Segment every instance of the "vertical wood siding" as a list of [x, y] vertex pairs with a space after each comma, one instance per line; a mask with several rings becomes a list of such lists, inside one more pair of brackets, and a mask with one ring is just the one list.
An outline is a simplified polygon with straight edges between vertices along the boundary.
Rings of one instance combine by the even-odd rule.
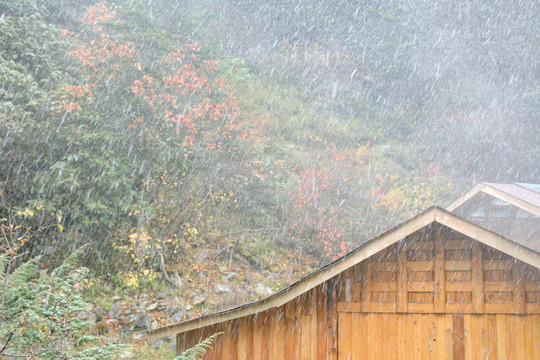
[[540, 271], [496, 250], [439, 225], [427, 227], [374, 255], [366, 260], [282, 306], [268, 311], [177, 335], [177, 352], [192, 346], [216, 332], [223, 332], [205, 359], [274, 360], [289, 359], [316, 360], [405, 359], [540, 359]]

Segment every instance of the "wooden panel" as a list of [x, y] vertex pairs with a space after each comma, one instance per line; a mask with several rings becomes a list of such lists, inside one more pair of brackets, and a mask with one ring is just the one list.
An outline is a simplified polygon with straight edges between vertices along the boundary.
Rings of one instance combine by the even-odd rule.
[[453, 316], [453, 353], [454, 359], [465, 359], [465, 340], [464, 321], [463, 314], [457, 314]]
[[[446, 277], [444, 253], [445, 253], [443, 236], [444, 238], [443, 228], [439, 227], [436, 231], [434, 237], [434, 284], [433, 293], [434, 311], [440, 313], [444, 312], [446, 308], [446, 294], [445, 296], [446, 288]], [[450, 252], [454, 250], [446, 250]]]
[[472, 293], [470, 292], [447, 292], [446, 295], [448, 304], [454, 304], [471, 303], [472, 301]]
[[489, 282], [508, 282], [512, 281], [512, 270], [484, 270], [484, 281]]
[[395, 292], [396, 290], [396, 283], [387, 283], [389, 282], [383, 283], [378, 283], [372, 282], [371, 285], [371, 291], [373, 292], [377, 291], [379, 292], [384, 291], [384, 292], [388, 291], [392, 291]]
[[433, 260], [434, 255], [433, 250], [408, 250], [407, 253], [407, 260], [416, 262], [417, 261], [429, 261]]
[[[301, 360], [311, 360], [311, 316], [302, 316], [300, 319], [300, 335], [301, 341], [300, 339], [301, 349]], [[340, 329], [339, 331], [340, 337], [345, 336]], [[338, 325], [341, 320], [341, 313], [338, 321]]]
[[411, 282], [417, 282], [434, 281], [434, 271], [409, 271], [408, 276], [408, 280]]
[[251, 317], [245, 317], [238, 320], [238, 334], [237, 345], [238, 360], [249, 360], [253, 358], [253, 321]]
[[433, 293], [431, 292], [409, 292], [408, 297], [409, 303], [417, 303], [426, 304], [433, 303]]
[[340, 302], [338, 303], [337, 304], [337, 311], [340, 312], [350, 312], [348, 313], [355, 312], [361, 312], [362, 308], [361, 303], [357, 302]]
[[467, 270], [463, 271], [446, 271], [446, 278], [447, 282], [470, 282], [472, 279], [472, 275], [470, 270]]
[[472, 300], [473, 312], [480, 313], [484, 313], [484, 284], [483, 275], [482, 260], [484, 248], [482, 244], [478, 243], [474, 243], [472, 250], [472, 281], [473, 285], [472, 292]]
[[471, 261], [463, 260], [453, 260], [451, 261], [445, 261], [445, 269], [449, 271], [458, 271], [471, 270], [472, 266]]
[[[396, 295], [397, 299], [396, 308], [398, 312], [403, 312], [407, 311], [407, 304], [408, 300], [407, 293], [407, 286], [408, 272], [407, 265], [406, 252], [401, 250], [398, 253], [398, 266], [396, 288], [397, 292]], [[400, 244], [400, 250], [403, 246], [403, 243]]]
[[444, 254], [444, 259], [447, 260], [471, 260], [472, 258], [472, 253], [471, 249], [455, 249], [451, 250], [447, 249]]
[[318, 328], [317, 307], [318, 287], [311, 290], [312, 295], [311, 300], [312, 301], [311, 308], [312, 309], [310, 319], [311, 317], [310, 330], [310, 342], [311, 340], [310, 358], [312, 360], [317, 360], [317, 350], [318, 348], [317, 343], [318, 339], [317, 332]]
[[523, 276], [525, 268], [523, 263], [519, 261], [515, 263], [513, 270], [513, 282], [515, 286], [514, 291], [513, 297], [514, 305], [514, 314], [524, 314], [526, 310], [526, 306], [525, 281], [524, 276]]
[[372, 281], [375, 282], [395, 282], [397, 278], [397, 271], [373, 271], [372, 276]]
[[526, 302], [529, 303], [540, 303], [540, 291], [527, 291], [526, 294]]
[[447, 282], [446, 285], [446, 291], [459, 292], [471, 292], [473, 286], [471, 282]]
[[352, 332], [352, 314], [348, 313], [344, 313], [338, 312], [338, 330], [339, 334], [338, 343], [338, 360], [348, 359], [352, 352], [352, 338], [355, 336]]
[[269, 352], [269, 320], [267, 311], [259, 314], [256, 318], [254, 325], [254, 333], [253, 337], [254, 349], [254, 360], [268, 360]]
[[409, 282], [408, 285], [408, 289], [406, 289], [410, 292], [433, 292], [436, 285], [432, 282]]
[[372, 303], [395, 303], [396, 301], [396, 292], [394, 291], [373, 291], [372, 294]]
[[345, 281], [340, 281], [340, 285], [338, 295], [338, 301], [347, 302], [357, 301], [361, 301], [362, 284], [353, 282], [351, 279], [345, 279]]
[[317, 294], [318, 294], [317, 299], [317, 317], [318, 321], [317, 334], [317, 360], [323, 360], [327, 358], [327, 295], [327, 291], [326, 284], [322, 284], [318, 289]]
[[445, 248], [448, 250], [452, 250], [471, 249], [472, 247], [473, 242], [470, 240], [446, 240], [445, 243]]
[[354, 313], [352, 316], [352, 338], [351, 349], [353, 355], [351, 359], [356, 360], [362, 360], [367, 359], [367, 353], [366, 349], [369, 347], [367, 328], [366, 329], [367, 319], [367, 314]]
[[372, 288], [371, 290], [372, 284], [372, 263], [371, 259], [367, 259], [363, 262], [363, 266], [362, 271], [363, 271], [362, 302], [362, 312], [369, 312], [371, 309], [371, 294]]
[[485, 295], [485, 301], [486, 303], [495, 304], [502, 304], [513, 303], [513, 293], [509, 291], [505, 292], [486, 292]]
[[487, 261], [483, 261], [483, 266], [484, 270], [512, 270], [513, 268], [513, 261], [505, 260], [491, 260]]
[[433, 271], [434, 267], [434, 265], [432, 261], [412, 261], [414, 262], [409, 262], [408, 261], [407, 266], [410, 271]]

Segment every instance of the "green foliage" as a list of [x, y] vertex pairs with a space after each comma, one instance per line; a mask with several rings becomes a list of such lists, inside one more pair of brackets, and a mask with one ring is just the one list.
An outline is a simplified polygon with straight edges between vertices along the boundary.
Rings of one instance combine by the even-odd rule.
[[211, 348], [212, 344], [218, 336], [223, 333], [217, 333], [204, 340], [200, 343], [189, 349], [183, 352], [178, 356], [172, 360], [197, 360], [207, 352]]
[[0, 257], [2, 288], [2, 311], [0, 323], [0, 356], [9, 357], [35, 357], [45, 359], [75, 358], [80, 359], [110, 359], [127, 347], [112, 345], [107, 346], [87, 347], [88, 340], [99, 341], [97, 337], [88, 337], [86, 333], [91, 323], [79, 319], [78, 314], [87, 309], [87, 303], [83, 300], [82, 292], [89, 284], [88, 269], [77, 267], [77, 261], [87, 247], [83, 247], [74, 252], [61, 266], [51, 272], [38, 271], [41, 258], [35, 258], [19, 264], [10, 272], [10, 266], [17, 264], [16, 258], [12, 253], [4, 252]]

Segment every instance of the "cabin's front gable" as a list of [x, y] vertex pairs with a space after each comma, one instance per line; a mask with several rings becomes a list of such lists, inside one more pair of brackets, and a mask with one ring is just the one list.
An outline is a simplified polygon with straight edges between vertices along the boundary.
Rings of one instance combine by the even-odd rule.
[[280, 306], [178, 334], [177, 339], [177, 350], [182, 351], [214, 333], [223, 332], [212, 349], [207, 355], [207, 359], [407, 359], [442, 358], [446, 359], [487, 358], [519, 358], [540, 359], [540, 270], [492, 247], [436, 222], [432, 223], [399, 240]]

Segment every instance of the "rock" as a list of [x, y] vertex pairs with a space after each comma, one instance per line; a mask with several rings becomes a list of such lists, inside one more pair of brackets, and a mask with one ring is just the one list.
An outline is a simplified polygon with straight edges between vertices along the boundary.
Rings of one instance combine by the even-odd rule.
[[185, 315], [185, 312], [181, 310], [174, 314], [171, 319], [175, 322], [179, 322], [182, 321]]
[[208, 257], [208, 253], [206, 251], [203, 251], [199, 252], [199, 253], [197, 257], [197, 261], [196, 259], [197, 262], [201, 262], [205, 261]]
[[204, 303], [205, 300], [204, 297], [198, 295], [192, 298], [192, 305], [194, 306], [198, 306]]
[[183, 286], [183, 282], [178, 272], [174, 272], [176, 273], [171, 277], [171, 281], [175, 287], [180, 288]]
[[129, 351], [126, 351], [118, 355], [117, 359], [133, 359], [135, 358], [135, 354], [133, 352]]
[[136, 325], [140, 328], [144, 330], [150, 330], [152, 326], [152, 319], [150, 315], [148, 314], [144, 314], [139, 320]]
[[238, 275], [234, 272], [229, 272], [231, 273], [228, 273], [222, 276], [222, 278], [226, 280], [226, 281], [230, 281], [231, 279], [236, 277]]
[[164, 291], [160, 292], [156, 297], [157, 299], [161, 300], [167, 297], [167, 293]]
[[42, 251], [45, 256], [53, 254], [56, 252], [56, 247], [50, 246], [45, 246]]
[[185, 306], [185, 310], [188, 311], [192, 310], [193, 308], [193, 306], [189, 304], [188, 304]]
[[152, 330], [158, 328], [159, 325], [157, 321], [153, 321], [151, 324], [151, 325], [150, 329]]
[[163, 340], [155, 340], [150, 343], [150, 346], [154, 349], [160, 348], [162, 347], [164, 343]]
[[119, 304], [115, 302], [111, 306], [108, 313], [109, 316], [114, 319], [118, 319], [122, 311], [122, 310]]
[[129, 316], [128, 321], [128, 322], [138, 324], [138, 323], [140, 320], [142, 316], [133, 314], [134, 315]]
[[117, 301], [122, 299], [122, 297], [120, 296], [113, 296], [112, 299], [113, 301]]
[[258, 295], [263, 296], [268, 296], [272, 295], [273, 292], [272, 289], [262, 283], [258, 283], [255, 289], [255, 291]]
[[134, 333], [133, 335], [133, 339], [136, 340], [142, 340], [144, 337], [144, 333]]
[[222, 284], [216, 283], [214, 284], [214, 288], [216, 292], [216, 293], [220, 294], [224, 293], [228, 293], [232, 292], [232, 290], [230, 286]]
[[158, 306], [159, 305], [158, 302], [156, 302], [150, 305], [146, 308], [147, 311], [151, 311], [155, 310]]

